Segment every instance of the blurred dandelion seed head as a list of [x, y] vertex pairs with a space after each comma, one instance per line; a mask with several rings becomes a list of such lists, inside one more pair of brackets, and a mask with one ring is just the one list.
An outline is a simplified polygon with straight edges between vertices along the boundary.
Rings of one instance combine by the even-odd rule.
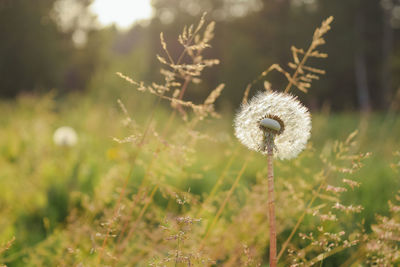
[[53, 139], [54, 143], [58, 146], [65, 146], [70, 147], [76, 145], [78, 138], [76, 131], [72, 128], [68, 126], [64, 126], [59, 128], [54, 132]]
[[234, 120], [235, 135], [240, 141], [243, 144], [252, 150], [266, 154], [264, 143], [265, 131], [260, 125], [260, 121], [265, 118], [269, 118], [275, 120], [280, 124], [281, 128], [279, 132], [275, 133], [275, 137], [274, 142], [276, 147], [275, 156], [280, 159], [290, 159], [296, 157], [305, 147], [310, 136], [311, 126], [311, 118], [308, 109], [301, 104], [294, 96], [285, 93], [269, 92], [261, 92], [252, 98], [249, 102], [242, 105]]

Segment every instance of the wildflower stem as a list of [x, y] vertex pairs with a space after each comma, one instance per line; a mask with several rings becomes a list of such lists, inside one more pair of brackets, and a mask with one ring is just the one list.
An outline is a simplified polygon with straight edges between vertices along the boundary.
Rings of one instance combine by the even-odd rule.
[[274, 184], [273, 161], [273, 152], [274, 144], [273, 139], [274, 137], [272, 133], [267, 133], [266, 136], [267, 150], [268, 172], [268, 202], [269, 222], [270, 244], [270, 267], [277, 267], [277, 258], [276, 231], [275, 205], [274, 192]]

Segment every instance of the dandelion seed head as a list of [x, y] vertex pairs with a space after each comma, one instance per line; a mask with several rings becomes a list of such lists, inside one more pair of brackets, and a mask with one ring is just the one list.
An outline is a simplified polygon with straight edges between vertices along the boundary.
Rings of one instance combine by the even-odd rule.
[[296, 157], [305, 147], [310, 136], [311, 126], [311, 118], [308, 109], [301, 104], [294, 96], [285, 93], [271, 92], [260, 92], [247, 103], [243, 103], [234, 120], [235, 135], [242, 143], [250, 149], [264, 154], [268, 153], [263, 149], [264, 137], [264, 132], [260, 125], [260, 121], [265, 118], [270, 118], [278, 121], [281, 126], [281, 130], [276, 135], [274, 141], [276, 147], [275, 156], [280, 159], [290, 159]]
[[68, 146], [68, 147], [76, 145], [78, 138], [76, 131], [72, 128], [68, 126], [64, 126], [59, 128], [54, 132], [53, 139], [54, 143], [58, 146]]

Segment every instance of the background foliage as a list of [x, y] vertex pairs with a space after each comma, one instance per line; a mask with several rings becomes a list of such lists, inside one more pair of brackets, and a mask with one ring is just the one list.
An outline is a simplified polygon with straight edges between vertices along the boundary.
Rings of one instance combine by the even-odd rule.
[[[399, 100], [397, 75], [399, 66], [399, 9], [397, 1], [354, 0], [345, 2], [322, 0], [248, 0], [174, 0], [152, 1], [156, 15], [149, 21], [136, 24], [129, 31], [119, 32], [116, 27], [98, 28], [88, 9], [91, 1], [65, 0], [0, 0], [0, 95], [0, 263], [9, 266], [98, 266], [102, 264], [117, 266], [187, 266], [194, 265], [235, 266], [266, 266], [268, 247], [266, 196], [266, 158], [246, 150], [232, 136], [232, 122], [234, 111], [242, 100], [246, 86], [272, 64], [277, 63], [288, 71], [292, 45], [308, 48], [314, 30], [327, 16], [334, 15], [335, 19], [321, 51], [329, 53], [328, 59], [311, 59], [309, 64], [326, 70], [327, 74], [315, 81], [308, 94], [292, 90], [313, 112], [313, 131], [309, 146], [296, 160], [276, 162], [278, 250], [289, 240], [280, 262], [284, 266], [309, 266], [317, 262], [323, 266], [399, 265], [399, 152], [400, 121], [398, 117]], [[212, 48], [200, 49], [204, 58], [184, 57], [183, 66], [211, 58], [218, 58], [221, 64], [202, 70], [202, 83], [191, 83], [180, 100], [193, 102], [186, 110], [185, 102], [160, 100], [164, 90], [156, 96], [137, 91], [135, 87], [114, 73], [120, 72], [155, 88], [169, 75], [160, 74], [160, 68], [174, 68], [169, 64], [160, 64], [155, 54], [166, 56], [159, 37], [162, 31], [172, 59], [177, 59], [184, 49], [177, 39], [184, 26], [197, 22], [204, 11], [208, 11], [207, 20], [216, 20], [215, 37], [210, 43]], [[58, 147], [52, 143], [53, 130], [64, 125], [72, 126], [78, 132], [79, 142], [75, 147]], [[266, 77], [274, 89], [283, 90], [288, 82], [284, 76], [276, 72]], [[253, 87], [250, 96], [265, 86], [262, 78]], [[205, 115], [215, 115], [214, 104], [221, 117], [210, 118]], [[187, 73], [183, 73], [178, 82], [186, 78]]]
[[[161, 52], [157, 34], [164, 32], [173, 55], [180, 54], [179, 45], [174, 38], [180, 31], [182, 25], [189, 24], [205, 11], [209, 12], [209, 18], [219, 23], [215, 33], [220, 37], [213, 41], [210, 53], [221, 60], [222, 66], [205, 74], [203, 88], [211, 88], [218, 82], [224, 82], [230, 89], [225, 101], [232, 109], [240, 101], [243, 88], [269, 65], [275, 63], [285, 66], [290, 61], [290, 46], [307, 47], [312, 29], [323, 19], [331, 15], [336, 18], [333, 29], [327, 39], [326, 52], [331, 56], [324, 62], [328, 75], [314, 84], [316, 88], [305, 97], [306, 103], [314, 109], [318, 109], [325, 105], [338, 110], [361, 109], [365, 110], [370, 108], [384, 110], [396, 95], [399, 82], [395, 74], [398, 70], [399, 25], [398, 4], [395, 0], [333, 2], [326, 0], [289, 0], [271, 1], [253, 0], [249, 1], [231, 0], [201, 1], [185, 0], [152, 1], [155, 15], [151, 21], [134, 26], [128, 32], [120, 33], [114, 28], [98, 28], [93, 26], [94, 17], [87, 11], [91, 1], [61, 0], [47, 0], [36, 3], [24, 0], [0, 0], [1, 23], [0, 33], [2, 40], [0, 50], [1, 96], [15, 96], [18, 92], [37, 90], [45, 91], [55, 88], [60, 91], [85, 90], [92, 88], [89, 84], [99, 76], [113, 75], [117, 70], [148, 81], [159, 80], [159, 74], [154, 72], [157, 62], [153, 55]], [[205, 96], [201, 87], [187, 95], [192, 99], [200, 99]], [[284, 87], [284, 80], [279, 76], [272, 78], [275, 88]], [[85, 45], [79, 45], [83, 38], [88, 40]], [[98, 91], [101, 83], [95, 86]]]

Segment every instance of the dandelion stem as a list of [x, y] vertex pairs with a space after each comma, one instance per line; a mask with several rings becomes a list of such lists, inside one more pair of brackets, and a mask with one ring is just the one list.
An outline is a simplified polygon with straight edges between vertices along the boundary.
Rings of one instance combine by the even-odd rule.
[[268, 172], [268, 202], [269, 222], [270, 244], [270, 256], [269, 261], [270, 263], [270, 267], [277, 267], [277, 258], [276, 229], [275, 207], [274, 190], [274, 184], [273, 161], [273, 151], [274, 145], [273, 141], [274, 135], [268, 132], [266, 135], [267, 150]]

